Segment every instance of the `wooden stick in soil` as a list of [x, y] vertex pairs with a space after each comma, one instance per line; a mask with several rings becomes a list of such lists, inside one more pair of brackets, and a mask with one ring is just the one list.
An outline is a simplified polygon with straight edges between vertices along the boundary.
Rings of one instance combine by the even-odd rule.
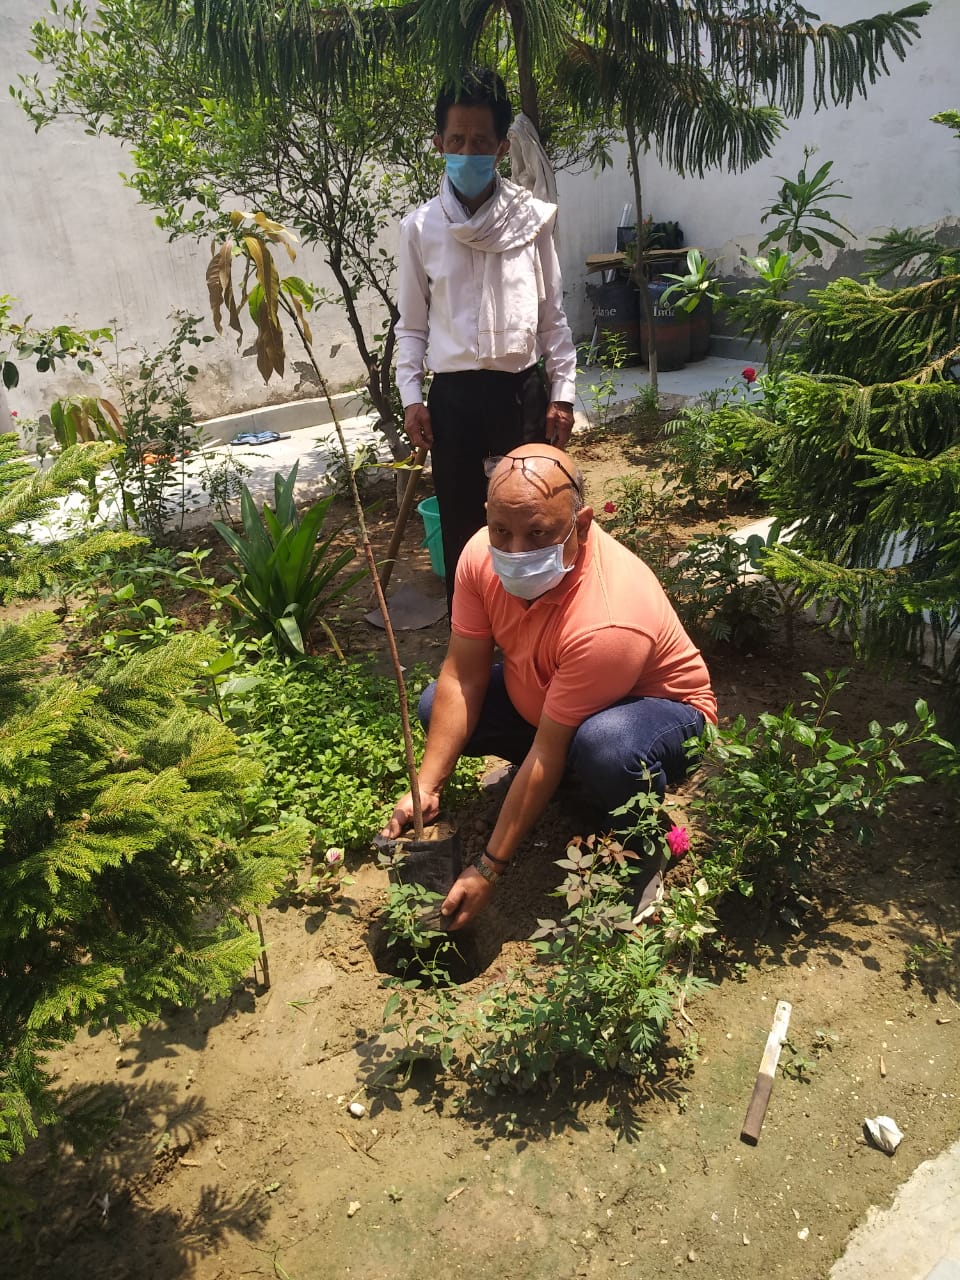
[[750, 1145], [757, 1144], [771, 1094], [781, 1049], [787, 1034], [792, 1007], [788, 1001], [778, 1001], [773, 1022], [765, 1047], [757, 1077], [740, 1136], [742, 1141]]
[[417, 485], [427, 454], [427, 448], [418, 448], [414, 456], [412, 466], [398, 511], [396, 522], [379, 575], [380, 588], [385, 594], [396, 560], [398, 551], [415, 498]]
[[365, 520], [362, 504], [341, 423], [326, 380], [318, 364], [295, 310], [281, 293], [278, 300], [293, 322], [317, 378], [320, 388], [331, 414], [345, 466], [352, 502], [359, 527], [360, 539], [383, 620], [385, 633], [397, 687], [406, 762], [412, 800], [414, 837], [421, 841], [423, 837], [423, 819], [406, 688], [396, 639]]
[[259, 913], [254, 913], [254, 916], [261, 946], [260, 961], [263, 978], [263, 985], [265, 989], [269, 990], [271, 985], [268, 962], [267, 960], [265, 936], [262, 919]]

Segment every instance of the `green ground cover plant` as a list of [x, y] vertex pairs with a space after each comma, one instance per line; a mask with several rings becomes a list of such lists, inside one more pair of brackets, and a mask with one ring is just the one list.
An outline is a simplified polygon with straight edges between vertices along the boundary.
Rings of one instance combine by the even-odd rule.
[[[244, 747], [262, 765], [262, 778], [248, 791], [248, 802], [264, 821], [274, 822], [293, 817], [303, 817], [313, 826], [315, 850], [338, 847], [354, 852], [369, 849], [371, 835], [385, 823], [406, 775], [405, 751], [397, 738], [396, 693], [392, 679], [376, 673], [368, 663], [342, 662], [326, 655], [292, 662], [268, 653], [227, 677], [220, 694], [229, 723], [235, 728]], [[455, 774], [449, 794], [456, 801], [457, 784], [469, 785], [480, 765], [465, 761]], [[414, 670], [407, 677], [411, 689], [426, 682], [425, 673]]]

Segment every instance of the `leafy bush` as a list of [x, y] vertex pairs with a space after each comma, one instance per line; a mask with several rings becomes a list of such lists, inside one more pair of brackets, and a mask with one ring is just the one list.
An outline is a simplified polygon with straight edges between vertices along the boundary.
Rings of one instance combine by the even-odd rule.
[[[249, 472], [232, 451], [213, 453], [200, 425], [196, 423], [188, 392], [199, 370], [185, 358], [184, 348], [213, 340], [197, 335], [198, 318], [177, 312], [170, 338], [155, 351], [122, 349], [117, 338], [111, 358], [95, 347], [113, 400], [90, 394], [78, 394], [56, 401], [49, 412], [55, 435], [62, 448], [94, 439], [109, 442], [116, 446], [108, 464], [117, 488], [113, 493], [98, 479], [89, 484], [91, 507], [96, 512], [103, 502], [116, 504], [118, 519], [125, 529], [134, 523], [155, 541], [161, 539], [172, 529], [181, 528], [189, 503], [196, 500], [198, 489], [208, 495], [223, 515], [229, 501], [239, 495], [241, 477]], [[131, 355], [136, 363], [136, 376], [130, 374]]]
[[757, 892], [768, 901], [787, 889], [808, 889], [822, 843], [834, 833], [845, 829], [861, 844], [871, 835], [870, 823], [881, 817], [898, 789], [922, 781], [920, 776], [908, 773], [901, 753], [916, 745], [939, 742], [934, 732], [935, 717], [922, 699], [915, 704], [916, 725], [899, 722], [884, 729], [875, 720], [868, 725], [867, 736], [856, 742], [837, 741], [829, 724], [836, 714], [829, 705], [843, 686], [844, 672], [826, 674], [825, 680], [805, 672], [815, 692], [812, 698], [779, 714], [763, 713], [752, 726], [741, 716], [729, 729], [707, 728], [703, 786], [693, 804], [708, 849], [703, 870], [716, 893], [735, 887], [746, 896]]
[[769, 580], [758, 575], [749, 548], [721, 527], [720, 533], [696, 536], [667, 568], [662, 577], [663, 584], [682, 623], [690, 631], [705, 630], [714, 640], [728, 642], [743, 650], [765, 641], [781, 607], [777, 592]]
[[262, 522], [249, 490], [244, 484], [241, 497], [242, 536], [217, 520], [213, 526], [237, 556], [235, 595], [229, 598], [240, 616], [249, 620], [262, 636], [273, 634], [281, 650], [303, 655], [310, 626], [318, 620], [336, 648], [336, 641], [321, 612], [341, 599], [367, 572], [362, 568], [335, 582], [339, 573], [356, 555], [354, 547], [333, 551], [334, 534], [317, 542], [333, 499], [333, 494], [312, 504], [301, 517], [297, 510], [294, 498], [298, 467], [296, 462], [287, 477], [275, 474], [275, 511], [264, 505]]
[[260, 941], [239, 916], [267, 900], [304, 851], [303, 823], [247, 834], [241, 793], [256, 782], [257, 765], [239, 752], [231, 730], [186, 701], [212, 652], [212, 641], [196, 635], [181, 635], [160, 649], [109, 659], [88, 679], [45, 678], [48, 651], [58, 634], [53, 616], [41, 613], [19, 625], [0, 627], [0, 889], [5, 907], [0, 920], [0, 1161], [12, 1159], [39, 1125], [58, 1118], [58, 1098], [43, 1070], [44, 1055], [84, 1026], [113, 1027], [155, 1019], [169, 1003], [188, 1003], [230, 990], [260, 952]]
[[683, 409], [663, 427], [668, 456], [662, 474], [679, 499], [699, 506], [712, 501], [728, 502], [735, 491], [752, 496], [758, 480], [769, 463], [769, 432], [767, 418], [778, 396], [777, 383], [773, 378], [761, 377], [755, 381], [763, 396], [758, 400], [749, 400], [750, 384], [739, 383], [700, 397], [696, 403]]
[[[667, 1024], [687, 997], [706, 988], [705, 981], [677, 970], [673, 960], [681, 947], [695, 951], [704, 932], [710, 931], [705, 910], [691, 912], [686, 900], [700, 891], [678, 890], [661, 912], [667, 927], [633, 925], [631, 855], [616, 842], [604, 843], [592, 838], [574, 840], [558, 864], [567, 874], [555, 893], [567, 908], [558, 920], [541, 919], [532, 943], [538, 963], [513, 969], [478, 999], [453, 991], [443, 982], [425, 990], [417, 983], [398, 981], [384, 1011], [386, 1029], [404, 1033], [405, 1045], [394, 1065], [398, 1070], [417, 1058], [437, 1058], [444, 1069], [455, 1065], [490, 1093], [502, 1086], [523, 1090], [549, 1081], [562, 1061], [579, 1058], [602, 1070], [617, 1069], [633, 1076], [658, 1070], [656, 1057]], [[636, 828], [645, 834], [644, 846], [657, 854], [666, 847], [656, 798], [638, 797]]]
[[668, 513], [671, 503], [670, 496], [644, 476], [627, 475], [618, 479], [611, 488], [612, 497], [597, 513], [607, 532], [645, 561], [661, 580], [667, 570], [672, 550]]

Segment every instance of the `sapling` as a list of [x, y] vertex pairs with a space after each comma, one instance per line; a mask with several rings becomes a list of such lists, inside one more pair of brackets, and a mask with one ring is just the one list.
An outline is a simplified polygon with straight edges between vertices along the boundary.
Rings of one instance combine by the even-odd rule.
[[[258, 368], [266, 383], [275, 371], [282, 376], [285, 359], [284, 336], [280, 320], [281, 311], [292, 324], [304, 348], [332, 418], [363, 551], [381, 615], [396, 682], [406, 762], [412, 800], [414, 837], [423, 839], [423, 820], [407, 695], [402, 666], [387, 602], [381, 583], [350, 452], [328, 382], [315, 357], [306, 311], [312, 306], [312, 291], [297, 277], [280, 278], [269, 245], [281, 245], [294, 262], [296, 236], [261, 212], [250, 215], [235, 211], [230, 214], [230, 223], [238, 239], [228, 238], [215, 250], [206, 274], [215, 327], [222, 333], [221, 316], [225, 308], [231, 328], [241, 333], [240, 310], [247, 302], [257, 330], [256, 347]], [[242, 295], [238, 306], [233, 287], [232, 268], [234, 257], [243, 257], [246, 263]], [[248, 292], [247, 284], [252, 271], [255, 282]]]

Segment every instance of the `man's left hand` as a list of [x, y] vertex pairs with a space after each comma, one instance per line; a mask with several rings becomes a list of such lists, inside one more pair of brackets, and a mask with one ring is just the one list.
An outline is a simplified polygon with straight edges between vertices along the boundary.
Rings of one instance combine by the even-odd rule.
[[573, 406], [565, 402], [553, 402], [548, 405], [545, 417], [545, 431], [547, 442], [561, 449], [565, 448], [571, 435], [574, 421]]

